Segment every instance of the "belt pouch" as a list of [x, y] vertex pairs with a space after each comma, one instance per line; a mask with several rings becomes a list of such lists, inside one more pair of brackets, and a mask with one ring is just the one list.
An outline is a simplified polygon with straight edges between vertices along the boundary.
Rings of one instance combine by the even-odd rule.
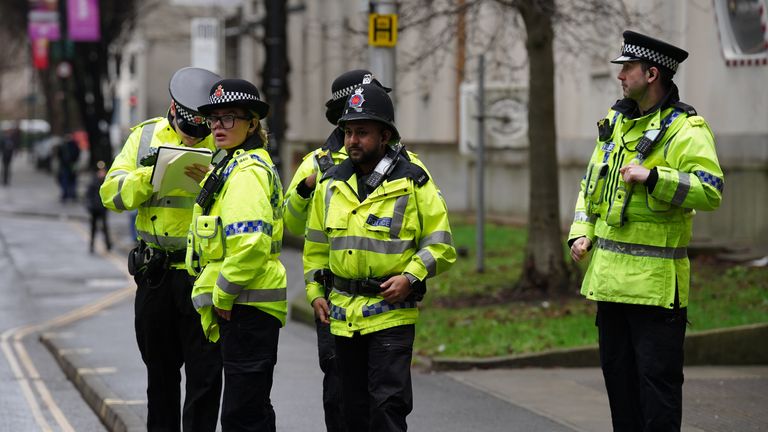
[[610, 206], [607, 213], [606, 224], [612, 227], [619, 227], [623, 226], [625, 212], [631, 197], [632, 185], [628, 185], [622, 181], [617, 188]]

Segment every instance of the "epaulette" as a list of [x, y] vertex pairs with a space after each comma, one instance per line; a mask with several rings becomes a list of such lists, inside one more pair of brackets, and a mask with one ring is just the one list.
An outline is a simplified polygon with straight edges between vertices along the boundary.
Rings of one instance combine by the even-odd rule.
[[426, 170], [405, 158], [405, 156], [401, 154], [397, 165], [394, 170], [390, 175], [387, 180], [391, 181], [400, 178], [411, 178], [418, 187], [425, 185], [429, 180], [429, 176], [426, 171]]
[[252, 158], [250, 154], [246, 152], [241, 150], [237, 150], [234, 156], [238, 165], [241, 169], [251, 165], [256, 164], [256, 161]]
[[681, 101], [679, 101], [674, 104], [674, 107], [679, 109], [686, 113], [689, 117], [698, 115], [696, 109], [692, 106]]
[[163, 120], [166, 117], [154, 117], [156, 118], [151, 118], [144, 121], [130, 128], [131, 131], [142, 127], [146, 125], [151, 123], [155, 123]]

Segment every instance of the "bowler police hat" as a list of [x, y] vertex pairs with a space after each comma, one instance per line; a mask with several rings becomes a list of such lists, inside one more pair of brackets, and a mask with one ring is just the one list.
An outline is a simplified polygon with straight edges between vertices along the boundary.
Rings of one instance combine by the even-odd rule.
[[684, 50], [667, 43], [639, 33], [627, 30], [623, 34], [624, 41], [620, 56], [610, 62], [615, 63], [622, 63], [641, 60], [649, 62], [657, 66], [665, 68], [673, 74], [677, 71], [678, 66], [688, 57], [688, 53]]
[[207, 102], [207, 94], [212, 84], [221, 79], [218, 75], [205, 69], [190, 67], [186, 67], [176, 71], [170, 79], [169, 92], [175, 107], [177, 125], [181, 131], [187, 135], [199, 138], [206, 136], [211, 133], [204, 120], [197, 110], [198, 106]]
[[339, 76], [333, 81], [331, 89], [332, 97], [324, 104], [327, 108], [326, 117], [329, 122], [336, 125], [344, 109], [345, 102], [354, 89], [363, 84], [374, 84], [380, 87], [388, 93], [392, 90], [382, 85], [369, 70], [361, 69], [357, 69], [346, 72]]
[[364, 120], [373, 120], [384, 124], [392, 130], [394, 140], [400, 138], [399, 133], [394, 123], [394, 108], [391, 100], [383, 88], [375, 84], [370, 84], [364, 84], [354, 89], [352, 93], [348, 98], [344, 111], [338, 122], [339, 126], [343, 126], [347, 121]]
[[230, 107], [239, 107], [256, 113], [259, 119], [265, 118], [269, 111], [269, 105], [261, 100], [257, 88], [251, 83], [242, 79], [223, 79], [213, 84], [210, 89], [209, 96], [207, 103], [198, 107], [199, 111], [204, 114], [208, 114], [215, 109]]

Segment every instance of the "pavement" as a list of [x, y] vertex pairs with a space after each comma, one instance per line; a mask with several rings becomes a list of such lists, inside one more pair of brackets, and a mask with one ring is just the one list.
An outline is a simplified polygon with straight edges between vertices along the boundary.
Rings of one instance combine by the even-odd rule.
[[[129, 219], [124, 215], [113, 215], [110, 220], [117, 246], [110, 254], [99, 245], [98, 253], [106, 267], [112, 268], [104, 280], [124, 280], [126, 284], [117, 284], [101, 303], [78, 319], [65, 320], [41, 333], [40, 339], [107, 428], [112, 431], [145, 431], [146, 408], [145, 391], [145, 372], [131, 331], [125, 331], [125, 323], [133, 320], [132, 283], [125, 273], [123, 259], [130, 244], [128, 233]], [[608, 404], [599, 368], [521, 367], [439, 372], [415, 370], [414, 381], [438, 374], [446, 389], [467, 386], [478, 391], [478, 396], [466, 403], [498, 404], [498, 412], [520, 410], [551, 420], [552, 430], [611, 431]], [[694, 366], [685, 369], [683, 430], [687, 432], [713, 431], [768, 431], [768, 365], [752, 366]], [[2, 192], [5, 199], [0, 215], [31, 216], [76, 222], [72, 229], [84, 230], [87, 215], [82, 204], [61, 204], [53, 177], [33, 170], [23, 154], [15, 160], [12, 184]], [[285, 401], [278, 408], [278, 419], [302, 411], [305, 416], [320, 415], [319, 402], [309, 407], [292, 402], [291, 386], [310, 381], [319, 382], [321, 375], [314, 361], [299, 365], [291, 365], [307, 355], [282, 348], [284, 339], [295, 339], [297, 343], [314, 347], [313, 331], [301, 330], [281, 333], [281, 348], [275, 382], [290, 382], [289, 386], [273, 390], [273, 399]], [[295, 303], [304, 301], [300, 269], [292, 268], [289, 272], [289, 289]], [[294, 267], [300, 258], [299, 251], [287, 249], [284, 254]], [[423, 424], [411, 426], [415, 430], [436, 430]], [[509, 426], [497, 430], [527, 430]], [[97, 345], [93, 341], [109, 341]], [[290, 322], [286, 329], [295, 328]]]

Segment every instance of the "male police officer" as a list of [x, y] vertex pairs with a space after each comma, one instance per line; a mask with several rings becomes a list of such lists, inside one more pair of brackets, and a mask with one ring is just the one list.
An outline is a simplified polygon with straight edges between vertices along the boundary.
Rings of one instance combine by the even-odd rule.
[[330, 324], [336, 343], [338, 369], [342, 384], [345, 424], [349, 431], [403, 431], [407, 429], [406, 417], [413, 408], [410, 369], [415, 326], [418, 316], [417, 302], [423, 296], [425, 279], [448, 269], [456, 260], [445, 203], [437, 187], [424, 169], [409, 160], [399, 143], [392, 103], [384, 90], [373, 84], [364, 84], [351, 94], [339, 123], [344, 129], [344, 144], [349, 158], [328, 170], [316, 188], [310, 207], [304, 250], [304, 272], [332, 286], [329, 301], [325, 300], [323, 287], [317, 282], [307, 282], [307, 295], [319, 320]]
[[[138, 209], [136, 225], [139, 244], [129, 255], [129, 269], [137, 283], [135, 306], [135, 328], [138, 345], [148, 373], [148, 430], [179, 431], [180, 384], [181, 378], [180, 369], [183, 364], [186, 375], [186, 388], [183, 412], [183, 431], [215, 431], [217, 422], [222, 380], [222, 364], [218, 345], [207, 341], [199, 324], [199, 317], [191, 302], [192, 285], [185, 267], [186, 236], [191, 220], [195, 195], [178, 190], [167, 196], [160, 197], [153, 193], [153, 186], [150, 182], [154, 164], [152, 149], [161, 145], [215, 148], [204, 120], [194, 109], [207, 102], [209, 88], [221, 78], [209, 71], [197, 68], [184, 68], [177, 71], [170, 80], [171, 105], [167, 116], [150, 119], [135, 127], [108, 173], [100, 192], [104, 206], [115, 211]], [[187, 175], [198, 181], [202, 180], [209, 167], [200, 165], [187, 167]]]
[[[307, 154], [298, 168], [289, 186], [286, 190], [283, 215], [286, 228], [295, 235], [304, 235], [309, 205], [317, 180], [317, 176], [321, 176], [330, 168], [348, 158], [344, 146], [344, 133], [342, 127], [335, 127], [323, 146]], [[336, 364], [334, 343], [328, 324], [316, 319], [316, 326], [318, 345], [319, 365], [324, 374], [323, 385], [323, 402], [327, 432], [344, 431], [340, 384]], [[355, 88], [363, 84], [374, 83], [389, 93], [390, 89], [382, 86], [369, 70], [358, 69], [343, 73], [333, 81], [331, 90], [332, 96], [326, 103], [326, 119], [335, 126], [342, 114], [347, 98]]]
[[573, 260], [580, 261], [591, 248], [593, 254], [580, 292], [589, 299], [596, 300], [601, 364], [609, 398], [614, 431], [678, 431], [681, 425], [683, 369], [683, 343], [687, 318], [690, 266], [686, 251], [691, 235], [694, 210], [714, 210], [720, 205], [723, 183], [723, 174], [716, 155], [713, 135], [705, 120], [690, 106], [681, 102], [672, 77], [688, 53], [667, 43], [627, 30], [621, 55], [612, 62], [623, 65], [618, 75], [624, 95], [598, 124], [599, 138], [581, 186], [569, 239]]

